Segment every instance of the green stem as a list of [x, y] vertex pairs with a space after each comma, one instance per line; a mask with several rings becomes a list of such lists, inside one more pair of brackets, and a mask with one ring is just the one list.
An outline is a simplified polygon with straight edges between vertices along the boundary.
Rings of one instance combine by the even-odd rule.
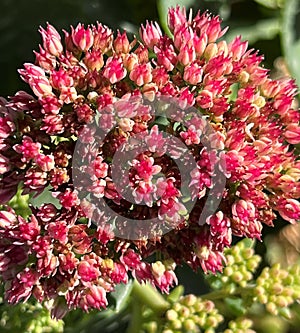
[[159, 315], [164, 313], [169, 307], [169, 304], [157, 290], [148, 283], [142, 284], [139, 283], [135, 280], [133, 284], [132, 294], [133, 298], [134, 298], [138, 299], [141, 304], [146, 305], [151, 308], [151, 310]]
[[132, 303], [132, 308], [130, 321], [129, 325], [127, 329], [127, 333], [140, 333], [141, 331], [143, 321], [142, 314], [142, 305], [139, 301], [135, 300], [133, 300]]
[[211, 301], [216, 300], [223, 299], [227, 297], [236, 296], [242, 296], [242, 297], [252, 293], [253, 287], [254, 286], [249, 286], [242, 288], [243, 287], [236, 288], [233, 292], [229, 292], [225, 290], [216, 290], [200, 296], [202, 299], [213, 300]]
[[169, 303], [165, 300], [157, 290], [148, 283], [144, 284], [140, 284], [135, 280], [133, 283], [131, 294], [131, 302], [132, 310], [130, 323], [126, 333], [140, 333], [141, 331], [143, 320], [143, 306], [145, 305], [153, 311], [158, 317], [164, 313], [169, 307]]

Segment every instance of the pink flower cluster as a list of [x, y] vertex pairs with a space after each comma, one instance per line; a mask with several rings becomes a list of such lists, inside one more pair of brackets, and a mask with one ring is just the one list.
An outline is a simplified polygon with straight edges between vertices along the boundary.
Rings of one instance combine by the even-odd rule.
[[[5, 285], [7, 301], [14, 303], [33, 297], [40, 301], [53, 299], [53, 314], [59, 318], [68, 310], [79, 307], [86, 311], [93, 308], [104, 308], [107, 304], [106, 294], [112, 291], [117, 284], [126, 283], [131, 275], [141, 281], [149, 281], [165, 292], [177, 281], [174, 271], [176, 264], [188, 263], [192, 268], [215, 272], [222, 269], [224, 247], [230, 246], [232, 235], [261, 239], [262, 224], [273, 225], [277, 211], [283, 218], [292, 223], [300, 220], [300, 161], [295, 157], [293, 145], [300, 143], [300, 112], [292, 107], [297, 88], [291, 79], [274, 80], [270, 78], [267, 70], [260, 65], [263, 59], [256, 51], [247, 49], [248, 45], [238, 37], [229, 43], [219, 39], [227, 32], [221, 26], [220, 18], [198, 12], [195, 17], [187, 16], [184, 8], [177, 7], [169, 10], [168, 24], [173, 37], [163, 35], [157, 23], [148, 22], [140, 28], [141, 41], [129, 41], [126, 32], [114, 34], [109, 28], [99, 23], [86, 27], [80, 24], [70, 32], [64, 31], [64, 41], [52, 25], [40, 29], [43, 43], [36, 55], [35, 64], [28, 63], [19, 71], [23, 80], [30, 86], [33, 96], [21, 91], [9, 99], [0, 101], [0, 197], [0, 272]], [[72, 184], [72, 159], [77, 139], [87, 124], [92, 123], [97, 112], [101, 115], [99, 122], [109, 127], [113, 121], [108, 109], [117, 102], [124, 105], [120, 110], [120, 121], [107, 136], [105, 143], [91, 164], [94, 179], [89, 190], [96, 196], [105, 198], [114, 211], [142, 219], [152, 214], [166, 214], [172, 220], [182, 208], [180, 204], [180, 176], [171, 160], [160, 153], [155, 155], [155, 147], [163, 140], [153, 119], [146, 114], [133, 113], [125, 114], [127, 98], [135, 96], [150, 99], [159, 96], [168, 96], [176, 99], [182, 109], [193, 105], [204, 116], [215, 131], [210, 137], [211, 147], [222, 152], [215, 156], [227, 179], [220, 204], [216, 212], [208, 217], [205, 225], [199, 225], [198, 219], [212, 184], [213, 169], [210, 162], [214, 151], [208, 152], [201, 143], [201, 123], [194, 118], [187, 127], [170, 122], [165, 130], [185, 143], [192, 153], [197, 166], [191, 174], [192, 180], [190, 186], [197, 201], [193, 209], [173, 231], [154, 239], [133, 241], [117, 238], [107, 227], [90, 225], [85, 213], [84, 204]], [[121, 198], [111, 178], [111, 160], [117, 148], [132, 136], [147, 131], [150, 150], [136, 157], [132, 164], [130, 182], [137, 202], [145, 201], [148, 207], [137, 206], [134, 210]], [[57, 206], [47, 202], [38, 208], [31, 207], [32, 214], [28, 217], [18, 215], [6, 204], [16, 193], [19, 187], [23, 193], [39, 195], [47, 188], [59, 202]], [[146, 259], [154, 253], [160, 253], [162, 260], [150, 263]], [[159, 205], [153, 201], [154, 186], [160, 197]], [[155, 184], [151, 181], [159, 173], [165, 174]]]

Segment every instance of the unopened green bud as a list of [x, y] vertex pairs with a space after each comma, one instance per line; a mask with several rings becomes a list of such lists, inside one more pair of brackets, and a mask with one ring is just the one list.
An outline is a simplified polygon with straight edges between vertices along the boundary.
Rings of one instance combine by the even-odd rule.
[[209, 328], [204, 331], [206, 333], [215, 333], [215, 330], [213, 328]]
[[206, 60], [208, 60], [214, 57], [218, 52], [218, 48], [216, 44], [217, 43], [211, 43], [209, 44], [208, 44], [204, 52], [204, 56]]
[[283, 296], [289, 296], [294, 298], [294, 293], [297, 287], [295, 286], [291, 287], [287, 286], [286, 288], [285, 286], [280, 294]]
[[296, 299], [300, 299], [300, 286], [294, 286], [293, 291], [292, 289], [293, 294], [293, 298]]
[[262, 304], [267, 304], [268, 300], [268, 298], [266, 294], [260, 294], [262, 295], [258, 295], [258, 301]]
[[166, 314], [166, 318], [171, 321], [178, 319], [178, 314], [175, 310], [171, 309], [167, 311]]
[[182, 322], [178, 319], [175, 320], [170, 323], [171, 328], [176, 329], [174, 330], [178, 330], [182, 328]]
[[237, 271], [238, 272], [234, 272], [232, 276], [233, 281], [237, 283], [243, 280], [243, 274], [241, 272]]
[[195, 312], [199, 312], [203, 311], [204, 307], [204, 303], [202, 302], [198, 302], [193, 306], [195, 311]]
[[234, 264], [235, 260], [233, 255], [226, 255], [227, 265], [228, 266], [232, 266]]
[[179, 312], [180, 316], [184, 318], [187, 318], [190, 314], [191, 313], [189, 308], [185, 306], [182, 306]]
[[207, 312], [211, 312], [215, 307], [213, 302], [208, 300], [206, 301], [205, 301], [204, 305], [206, 313]]
[[250, 75], [248, 72], [244, 71], [242, 71], [239, 75], [239, 79], [241, 83], [247, 83], [249, 81]]
[[195, 295], [191, 294], [190, 294], [186, 296], [185, 297], [182, 303], [187, 306], [190, 307], [195, 305], [197, 301], [197, 297]]
[[266, 304], [266, 307], [267, 311], [276, 316], [278, 313], [277, 307], [275, 303], [271, 302], [270, 302]]
[[234, 272], [232, 267], [228, 266], [224, 268], [223, 274], [227, 276], [231, 276], [233, 273]]
[[276, 305], [280, 307], [287, 307], [289, 304], [288, 299], [286, 297], [282, 296], [278, 296], [276, 300]]
[[247, 269], [248, 269], [252, 272], [254, 272], [258, 266], [260, 261], [260, 257], [259, 256], [255, 256], [251, 258], [247, 261], [246, 265]]
[[254, 255], [254, 253], [253, 249], [249, 248], [245, 248], [242, 252], [242, 255], [243, 259], [247, 259], [246, 260], [250, 258]]
[[273, 294], [274, 294], [278, 295], [281, 294], [284, 288], [283, 287], [280, 283], [276, 283], [270, 288], [270, 292]]
[[209, 327], [217, 327], [219, 323], [218, 318], [217, 318], [214, 316], [210, 316], [207, 318], [206, 325]]
[[173, 306], [173, 309], [177, 312], [179, 312], [181, 310], [182, 306], [179, 302], [177, 304], [176, 302]]
[[186, 330], [194, 332], [196, 328], [196, 325], [194, 321], [190, 319], [188, 319], [184, 321], [183, 326], [185, 330], [186, 328]]

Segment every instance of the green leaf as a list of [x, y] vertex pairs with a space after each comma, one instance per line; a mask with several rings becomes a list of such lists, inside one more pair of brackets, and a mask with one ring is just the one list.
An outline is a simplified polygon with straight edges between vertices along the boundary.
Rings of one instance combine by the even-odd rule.
[[272, 40], [276, 35], [280, 33], [281, 29], [281, 23], [279, 18], [273, 18], [269, 19], [261, 20], [254, 24], [250, 22], [246, 25], [239, 24], [236, 28], [232, 28], [226, 33], [225, 37], [228, 42], [232, 41], [236, 36], [241, 35], [243, 40], [247, 40], [251, 45], [259, 40]]
[[297, 14], [299, 14], [300, 9], [300, 5], [299, 0], [290, 0], [285, 2], [285, 6], [282, 13], [282, 30], [281, 39], [283, 50], [287, 63], [288, 67], [291, 72], [292, 76], [295, 77], [297, 84], [300, 85], [300, 39], [297, 40], [296, 36], [295, 31], [296, 22], [299, 17], [297, 19]]
[[120, 311], [126, 306], [129, 301], [129, 297], [132, 289], [132, 280], [131, 280], [126, 284], [120, 284], [115, 287], [115, 291], [111, 293], [110, 292], [110, 296], [113, 300], [115, 306], [114, 308], [115, 312], [119, 312]]
[[287, 307], [283, 307], [285, 308], [280, 308], [279, 311], [279, 315], [280, 315], [286, 319], [290, 319], [292, 318], [292, 314], [290, 309]]
[[246, 311], [245, 307], [243, 305], [243, 300], [240, 298], [225, 298], [225, 300], [226, 308], [233, 314], [238, 317], [244, 315]]
[[171, 33], [168, 27], [167, 20], [168, 13], [168, 9], [171, 7], [176, 7], [176, 5], [184, 6], [187, 10], [194, 2], [194, 0], [158, 0], [157, 2], [157, 6], [159, 17], [160, 23], [166, 34], [171, 35]]
[[42, 204], [47, 203], [52, 203], [56, 208], [60, 208], [61, 206], [58, 199], [54, 198], [51, 191], [52, 187], [51, 186], [47, 186], [42, 193], [36, 196], [34, 196], [29, 199], [29, 203], [33, 205], [35, 207], [40, 207]]
[[167, 297], [167, 300], [173, 303], [177, 302], [182, 295], [183, 297], [184, 291], [184, 287], [181, 285], [179, 285], [173, 289]]
[[286, 0], [255, 0], [255, 2], [259, 3], [261, 5], [271, 9], [276, 9], [282, 7], [284, 5], [284, 1]]

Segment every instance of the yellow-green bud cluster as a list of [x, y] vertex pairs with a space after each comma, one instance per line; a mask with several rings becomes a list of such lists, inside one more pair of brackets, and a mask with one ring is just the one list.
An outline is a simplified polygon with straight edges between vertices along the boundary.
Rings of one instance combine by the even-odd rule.
[[300, 299], [300, 266], [296, 264], [286, 269], [281, 268], [280, 264], [274, 264], [271, 268], [269, 267], [264, 268], [262, 272], [256, 281], [255, 294], [257, 298], [258, 302], [265, 305], [267, 311], [274, 315], [281, 315], [288, 318], [290, 317], [290, 312], [288, 307], [296, 301]]
[[36, 303], [32, 304], [28, 302], [23, 304], [19, 304], [14, 306], [2, 304], [0, 314], [0, 332], [5, 333], [15, 332], [30, 333], [62, 333], [64, 329], [64, 324], [62, 320], [57, 320], [51, 319], [49, 311], [40, 304]]
[[245, 318], [244, 318], [241, 317], [234, 320], [231, 320], [228, 324], [228, 328], [223, 332], [226, 333], [255, 333], [255, 331], [251, 329], [251, 328], [253, 324], [252, 320]]
[[260, 256], [255, 254], [253, 247], [254, 242], [248, 239], [244, 239], [238, 243], [234, 246], [225, 250], [225, 256], [226, 260], [225, 265], [223, 272], [214, 276], [209, 276], [208, 280], [214, 289], [219, 289], [221, 288], [229, 293], [233, 292], [238, 287], [245, 287], [249, 281], [253, 279], [253, 274], [256, 270], [261, 260]]
[[202, 332], [211, 333], [215, 332], [215, 328], [223, 321], [222, 315], [220, 315], [213, 302], [208, 300], [204, 300], [194, 295], [187, 295], [181, 297], [178, 301], [172, 305], [170, 309], [166, 311], [165, 318], [166, 320], [163, 326], [162, 333], [167, 333]]

